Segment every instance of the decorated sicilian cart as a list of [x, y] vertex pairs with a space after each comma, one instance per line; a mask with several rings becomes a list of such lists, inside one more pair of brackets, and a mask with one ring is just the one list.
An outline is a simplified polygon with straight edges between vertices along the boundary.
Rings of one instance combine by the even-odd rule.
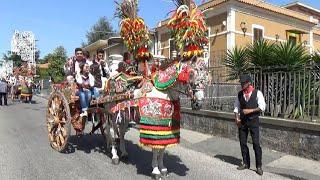
[[15, 100], [25, 100], [25, 102], [27, 102], [31, 103], [32, 98], [33, 94], [34, 83], [33, 82], [33, 78], [35, 70], [35, 68], [33, 67], [28, 67], [28, 65], [26, 64], [24, 64], [20, 67], [15, 67], [13, 70], [13, 74], [16, 78], [16, 82], [13, 84], [12, 91], [13, 89], [12, 95], [12, 99]]
[[[79, 98], [76, 94], [78, 90], [78, 85], [72, 80], [68, 80], [70, 81], [52, 85], [53, 89], [48, 100], [46, 119], [49, 140], [52, 148], [60, 152], [62, 152], [66, 150], [68, 146], [68, 138], [70, 137], [71, 127], [75, 130], [77, 135], [83, 134], [85, 126], [88, 117], [80, 117], [81, 111]], [[88, 110], [88, 116], [96, 119], [96, 122], [91, 129], [90, 134], [94, 133], [96, 130], [100, 129], [102, 135], [106, 141], [107, 145], [110, 145], [108, 135], [110, 134], [109, 129], [113, 125], [111, 119], [107, 118], [109, 106], [112, 104], [121, 102], [121, 101], [131, 98], [133, 95], [132, 89], [142, 78], [128, 76], [124, 74], [120, 73], [107, 80], [105, 88], [101, 92], [102, 94], [100, 98], [91, 101]]]

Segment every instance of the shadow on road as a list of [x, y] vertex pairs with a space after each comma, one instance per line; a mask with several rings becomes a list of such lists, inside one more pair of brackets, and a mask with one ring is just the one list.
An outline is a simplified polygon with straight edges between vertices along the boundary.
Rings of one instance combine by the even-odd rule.
[[213, 156], [216, 158], [228, 163], [239, 166], [240, 165], [241, 165], [242, 160], [232, 156], [224, 155], [216, 154], [218, 155]]
[[79, 150], [89, 154], [92, 152], [104, 153], [104, 154], [108, 155], [108, 153], [105, 142], [101, 134], [92, 134], [94, 135], [84, 134], [86, 135], [79, 136], [75, 135], [71, 135], [68, 140], [68, 148], [65, 153], [70, 154], [68, 153], [73, 153], [76, 151], [74, 150]]
[[[151, 151], [147, 151], [144, 149], [135, 144], [134, 144], [130, 141], [126, 141], [126, 147], [129, 154], [129, 155], [128, 159], [123, 163], [135, 165], [137, 169], [137, 174], [142, 174], [148, 176], [150, 176], [152, 169], [151, 165], [152, 159], [152, 153]], [[166, 153], [164, 157], [164, 164], [168, 170], [169, 174], [173, 173], [179, 176], [186, 176], [187, 172], [189, 169], [181, 160], [178, 156]]]
[[[307, 180], [307, 179], [292, 175], [281, 173], [273, 173], [281, 176], [282, 176], [286, 178], [288, 178], [294, 180]], [[274, 172], [269, 172], [272, 173]]]
[[[86, 134], [79, 137], [75, 135], [70, 136], [68, 142], [68, 148], [65, 153], [68, 154], [73, 153], [77, 150], [78, 152], [79, 150], [89, 154], [93, 152], [103, 153], [111, 158], [110, 149], [107, 149], [105, 142], [101, 134], [96, 134], [90, 135]], [[126, 141], [126, 145], [127, 151], [129, 155], [127, 159], [121, 159], [121, 163], [130, 164], [136, 166], [138, 174], [142, 174], [150, 177], [152, 170], [151, 164], [152, 158], [152, 151], [147, 151], [130, 141]], [[179, 176], [186, 176], [187, 171], [189, 171], [189, 168], [185, 166], [179, 157], [171, 154], [166, 153], [164, 159], [164, 165], [168, 168], [169, 173], [173, 173]], [[119, 157], [121, 153], [118, 149], [118, 151]]]

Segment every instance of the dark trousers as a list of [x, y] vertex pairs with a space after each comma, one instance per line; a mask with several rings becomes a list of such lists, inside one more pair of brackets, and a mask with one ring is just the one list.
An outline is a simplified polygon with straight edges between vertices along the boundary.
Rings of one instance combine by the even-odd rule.
[[0, 93], [0, 104], [2, 107], [2, 99], [4, 99], [4, 105], [7, 105], [7, 93]]
[[244, 121], [242, 126], [239, 129], [239, 136], [241, 151], [243, 159], [243, 163], [249, 166], [250, 168], [250, 160], [249, 149], [247, 145], [248, 132], [249, 133], [250, 132], [252, 138], [254, 153], [255, 151], [256, 166], [257, 168], [262, 166], [262, 151], [260, 146], [259, 137], [259, 121], [258, 119], [256, 120], [251, 120], [251, 122], [247, 121]]

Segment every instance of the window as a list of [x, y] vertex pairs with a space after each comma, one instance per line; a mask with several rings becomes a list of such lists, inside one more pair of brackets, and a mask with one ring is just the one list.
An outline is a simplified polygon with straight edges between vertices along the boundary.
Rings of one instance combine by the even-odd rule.
[[301, 43], [301, 34], [299, 32], [287, 31], [287, 41], [288, 41], [294, 44], [294, 45], [298, 43]]
[[[173, 54], [173, 53], [177, 53], [177, 47], [176, 47], [174, 39], [169, 39], [169, 47], [170, 45], [169, 54], [169, 58], [172, 58]], [[177, 56], [177, 54], [174, 55]]]
[[320, 35], [316, 34], [313, 34], [314, 41], [320, 41]]
[[205, 46], [203, 46], [204, 53], [203, 54], [203, 58], [207, 61], [208, 61], [210, 54], [209, 55], [210, 51], [209, 53], [210, 49], [210, 36], [209, 38], [210, 31], [210, 29], [211, 31], [210, 26], [205, 33], [206, 36], [208, 40], [208, 44]]
[[296, 45], [297, 43], [297, 38], [295, 36], [291, 36], [289, 35], [288, 41], [293, 44]]
[[253, 33], [254, 35], [253, 40], [256, 41], [264, 39], [263, 38], [263, 29], [257, 28], [253, 28]]

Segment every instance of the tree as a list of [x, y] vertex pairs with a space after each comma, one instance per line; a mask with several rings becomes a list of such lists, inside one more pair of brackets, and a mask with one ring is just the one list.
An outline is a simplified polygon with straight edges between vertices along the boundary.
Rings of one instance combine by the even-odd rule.
[[20, 67], [22, 65], [22, 61], [21, 56], [16, 54], [16, 53], [9, 51], [5, 54], [3, 54], [3, 59], [7, 61], [10, 60], [14, 61], [13, 62], [13, 66], [16, 67]]
[[64, 80], [64, 65], [66, 61], [67, 57], [65, 48], [62, 46], [58, 46], [53, 52], [52, 54], [48, 54], [45, 58], [48, 62], [49, 64], [48, 73], [50, 77], [51, 75], [52, 80], [54, 83], [58, 83]]
[[250, 61], [249, 63], [247, 52], [248, 52], [246, 48], [236, 47], [234, 49], [230, 50], [228, 50], [226, 58], [224, 60], [224, 64], [228, 69], [228, 80], [233, 80], [238, 79], [240, 75], [247, 71], [250, 65]]
[[319, 52], [315, 52], [312, 56], [312, 61], [317, 64], [318, 64], [319, 67], [320, 65], [320, 50]]
[[304, 68], [304, 66], [310, 62], [311, 58], [304, 47], [300, 44], [297, 45], [292, 43], [289, 40], [288, 42], [280, 43], [279, 45], [275, 46], [273, 53], [273, 58], [276, 63], [273, 65], [280, 66], [286, 66], [290, 71], [295, 70], [300, 70]]
[[101, 17], [96, 24], [94, 24], [90, 30], [86, 33], [87, 43], [82, 42], [82, 46], [86, 46], [95, 42], [98, 40], [105, 39], [107, 39], [115, 34], [115, 33], [112, 26], [109, 21], [108, 21], [106, 17]]
[[271, 66], [275, 64], [276, 63], [274, 60], [272, 51], [273, 53], [275, 46], [275, 45], [266, 40], [262, 39], [262, 40], [255, 41], [254, 43], [248, 45], [247, 47], [247, 51], [249, 60], [253, 66], [258, 67], [262, 67]]

